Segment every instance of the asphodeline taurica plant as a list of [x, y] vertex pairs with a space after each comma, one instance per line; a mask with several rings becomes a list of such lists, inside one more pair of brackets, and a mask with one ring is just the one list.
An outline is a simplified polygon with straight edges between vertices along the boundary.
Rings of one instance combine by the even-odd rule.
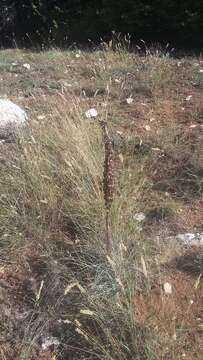
[[105, 234], [106, 242], [107, 253], [110, 254], [112, 249], [112, 238], [110, 224], [110, 216], [109, 216], [112, 203], [113, 199], [114, 189], [114, 183], [113, 164], [114, 166], [113, 157], [113, 147], [112, 140], [109, 135], [108, 130], [107, 122], [103, 120], [100, 120], [99, 122], [102, 130], [103, 140], [105, 152], [104, 162], [103, 181], [103, 190], [105, 207], [106, 213], [105, 212], [106, 232]]

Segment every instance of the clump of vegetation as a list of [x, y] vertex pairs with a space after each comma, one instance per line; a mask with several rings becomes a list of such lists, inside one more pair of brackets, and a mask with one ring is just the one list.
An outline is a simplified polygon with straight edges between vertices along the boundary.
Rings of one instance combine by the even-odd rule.
[[[199, 261], [195, 273], [188, 271], [184, 274], [184, 265], [178, 268], [172, 260], [183, 256], [184, 248], [175, 240], [176, 230], [189, 231], [188, 226], [198, 226], [200, 236], [201, 228], [200, 220], [202, 187], [201, 176], [202, 169], [199, 113], [201, 89], [193, 86], [190, 80], [194, 74], [193, 59], [176, 60], [152, 51], [143, 58], [120, 47], [113, 50], [107, 47], [104, 51], [89, 52], [52, 50], [48, 52], [35, 53], [18, 50], [0, 52], [0, 61], [6, 65], [0, 68], [4, 86], [3, 92], [28, 110], [30, 120], [28, 129], [12, 142], [1, 142], [0, 169], [0, 232], [2, 265], [0, 271], [3, 288], [0, 284], [5, 301], [0, 312], [2, 335], [0, 353], [3, 359], [57, 359], [152, 360], [168, 358], [175, 360], [182, 358], [183, 351], [190, 358], [199, 351], [199, 337], [196, 325], [196, 315], [192, 312], [190, 300], [195, 299], [197, 311], [201, 308], [201, 279]], [[90, 87], [95, 90], [93, 96], [84, 95], [84, 68], [91, 74]], [[35, 78], [36, 85], [43, 75], [45, 84], [57, 83], [50, 92], [50, 86], [30, 86], [28, 91], [27, 79]], [[163, 285], [166, 281], [172, 283], [172, 294], [165, 295]], [[99, 115], [95, 118], [86, 117], [86, 111], [94, 107]], [[18, 72], [9, 72], [11, 59], [17, 62]], [[138, 90], [143, 82], [152, 95]], [[187, 224], [183, 226], [182, 217], [188, 210]], [[29, 70], [22, 66], [26, 63], [30, 64]], [[166, 83], [163, 73], [167, 73], [168, 82]], [[135, 80], [137, 88], [132, 87]], [[96, 91], [101, 88], [106, 91]]]

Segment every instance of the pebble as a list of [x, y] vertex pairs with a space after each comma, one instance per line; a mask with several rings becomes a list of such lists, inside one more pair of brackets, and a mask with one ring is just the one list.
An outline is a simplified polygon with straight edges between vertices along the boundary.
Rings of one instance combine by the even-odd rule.
[[170, 283], [166, 282], [166, 284], [165, 282], [163, 286], [165, 294], [169, 295], [172, 294], [172, 285]]
[[97, 117], [98, 113], [96, 109], [92, 108], [88, 110], [85, 112], [86, 117], [89, 118], [93, 118]]
[[142, 212], [140, 212], [135, 214], [134, 214], [133, 218], [137, 221], [140, 222], [144, 221], [146, 219], [146, 215]]

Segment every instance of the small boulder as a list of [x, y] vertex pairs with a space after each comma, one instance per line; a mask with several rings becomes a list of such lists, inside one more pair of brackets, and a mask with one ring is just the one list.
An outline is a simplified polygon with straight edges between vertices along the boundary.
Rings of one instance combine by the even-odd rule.
[[8, 99], [0, 99], [0, 138], [6, 138], [10, 135], [15, 133], [26, 125], [28, 118], [26, 112], [17, 105]]

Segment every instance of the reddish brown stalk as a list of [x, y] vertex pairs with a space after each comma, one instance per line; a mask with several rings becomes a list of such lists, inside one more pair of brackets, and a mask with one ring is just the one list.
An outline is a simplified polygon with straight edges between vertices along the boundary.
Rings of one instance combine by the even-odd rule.
[[109, 209], [106, 209], [106, 215], [105, 213], [106, 221], [106, 245], [107, 253], [110, 254], [111, 254], [112, 246], [113, 245], [112, 242], [112, 238], [110, 225], [109, 216]]
[[110, 254], [112, 249], [112, 240], [110, 224], [109, 214], [113, 199], [114, 186], [113, 165], [113, 148], [112, 141], [108, 133], [107, 123], [104, 121], [100, 121], [100, 123], [102, 130], [103, 135], [103, 139], [105, 150], [104, 168], [103, 177], [103, 188], [104, 198], [106, 213], [106, 243], [107, 253]]

